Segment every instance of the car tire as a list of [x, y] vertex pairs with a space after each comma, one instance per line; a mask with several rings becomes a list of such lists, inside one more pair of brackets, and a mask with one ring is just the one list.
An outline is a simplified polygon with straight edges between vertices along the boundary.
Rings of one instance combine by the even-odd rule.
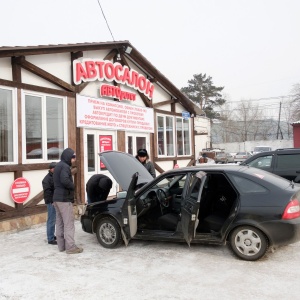
[[264, 233], [258, 229], [254, 227], [250, 226], [240, 226], [233, 230], [230, 235], [229, 239], [231, 248], [235, 255], [244, 260], [250, 261], [254, 261], [259, 259], [264, 256], [268, 248], [268, 240]]
[[96, 227], [96, 234], [98, 241], [103, 247], [108, 248], [114, 248], [118, 246], [121, 242], [121, 230], [119, 225], [115, 219], [109, 217], [105, 217], [105, 218], [100, 219]]

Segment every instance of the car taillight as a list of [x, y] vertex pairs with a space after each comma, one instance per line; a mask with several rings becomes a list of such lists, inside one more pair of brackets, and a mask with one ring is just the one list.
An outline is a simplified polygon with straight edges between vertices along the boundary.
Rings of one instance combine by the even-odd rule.
[[287, 205], [283, 214], [282, 219], [288, 220], [289, 219], [294, 219], [300, 217], [300, 205], [298, 200], [296, 199], [294, 199]]

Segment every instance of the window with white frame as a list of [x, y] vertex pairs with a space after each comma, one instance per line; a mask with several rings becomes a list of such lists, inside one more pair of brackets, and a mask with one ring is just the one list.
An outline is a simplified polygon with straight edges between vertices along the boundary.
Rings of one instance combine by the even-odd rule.
[[62, 152], [66, 146], [67, 141], [66, 134], [66, 126], [67, 122], [66, 117], [66, 99], [62, 97], [27, 93], [25, 93], [23, 98], [24, 100], [23, 110], [24, 130], [24, 137], [25, 151], [24, 155], [25, 160], [44, 161], [59, 160]]
[[174, 128], [174, 117], [163, 115], [158, 115], [157, 118], [157, 137], [158, 145], [157, 151], [158, 155], [169, 156], [174, 156], [175, 150], [175, 146], [174, 139], [175, 141]]
[[159, 156], [175, 156], [175, 146], [177, 142], [177, 155], [191, 155], [191, 138], [190, 119], [184, 119], [180, 117], [176, 117], [164, 115], [157, 115], [157, 152]]
[[16, 98], [14, 95], [14, 89], [9, 88], [5, 87], [0, 87], [0, 164], [12, 163], [16, 163], [17, 155], [17, 135], [16, 112]]
[[176, 130], [177, 150], [177, 155], [191, 155], [191, 140], [190, 119], [185, 119], [181, 117], [176, 117]]

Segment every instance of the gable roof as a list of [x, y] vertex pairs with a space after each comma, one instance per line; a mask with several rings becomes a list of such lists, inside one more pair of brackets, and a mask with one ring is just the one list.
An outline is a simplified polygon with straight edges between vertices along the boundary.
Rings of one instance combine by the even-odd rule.
[[[83, 43], [48, 45], [26, 46], [8, 46], [0, 47], [0, 57], [13, 57], [33, 55], [49, 54], [71, 52], [89, 51], [98, 50], [114, 50], [118, 53], [122, 53], [128, 60], [130, 60], [144, 71], [150, 79], [154, 81], [171, 95], [173, 99], [183, 105], [191, 114], [198, 115], [202, 114], [202, 110], [197, 106], [187, 97], [154, 66], [128, 41], [103, 42]], [[130, 54], [126, 52], [126, 50], [130, 50]]]

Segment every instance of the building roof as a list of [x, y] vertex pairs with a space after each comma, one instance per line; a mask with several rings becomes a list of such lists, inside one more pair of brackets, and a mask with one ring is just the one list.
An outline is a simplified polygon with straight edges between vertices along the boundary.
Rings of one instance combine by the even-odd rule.
[[144, 71], [150, 79], [160, 86], [169, 93], [174, 101], [177, 101], [183, 105], [191, 114], [198, 115], [202, 114], [202, 110], [197, 106], [187, 97], [171, 82], [134, 47], [129, 41], [125, 40], [125, 41], [81, 43], [69, 44], [46, 45], [26, 46], [6, 46], [0, 47], [0, 57], [15, 57], [33, 55], [51, 54], [58, 53], [87, 51], [100, 50], [114, 50], [124, 55], [126, 59], [130, 60]]

